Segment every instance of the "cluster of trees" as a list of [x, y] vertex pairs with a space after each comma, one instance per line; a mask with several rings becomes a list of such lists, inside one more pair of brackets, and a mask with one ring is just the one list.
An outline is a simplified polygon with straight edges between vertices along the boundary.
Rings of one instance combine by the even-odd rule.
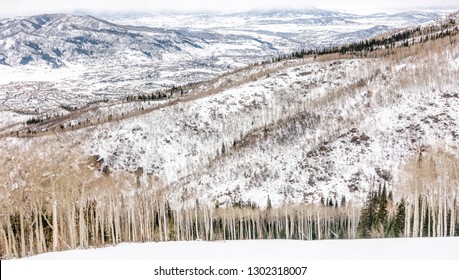
[[377, 50], [388, 50], [400, 47], [408, 47], [416, 44], [448, 37], [451, 38], [459, 34], [459, 27], [454, 19], [450, 19], [449, 21], [438, 26], [434, 25], [426, 27], [417, 27], [404, 30], [390, 35], [371, 38], [352, 43], [337, 46], [325, 47], [307, 50], [304, 49], [293, 52], [290, 54], [283, 54], [264, 63], [275, 62], [298, 58], [302, 58], [306, 56], [317, 56], [333, 54], [347, 54], [360, 55]]
[[344, 45], [337, 47], [327, 49], [320, 52], [317, 54], [326, 54], [338, 52], [342, 54], [351, 53], [368, 52], [380, 49], [390, 49], [401, 46], [404, 47], [408, 47], [418, 43], [426, 42], [430, 40], [435, 40], [447, 37], [451, 37], [457, 35], [459, 32], [459, 26], [455, 26], [454, 28], [448, 29], [443, 29], [431, 28], [427, 30], [422, 29], [419, 27], [398, 32], [392, 35], [379, 38], [373, 38], [354, 43]]
[[241, 206], [232, 206], [216, 208], [197, 205], [189, 208], [172, 209], [166, 197], [159, 192], [137, 191], [133, 194], [103, 194], [101, 190], [95, 198], [88, 190], [86, 194], [79, 193], [79, 197], [72, 203], [66, 200], [54, 200], [50, 194], [48, 203], [41, 200], [23, 207], [1, 219], [1, 253], [3, 258], [20, 257], [50, 251], [95, 247], [124, 242], [132, 242], [196, 240], [289, 239], [300, 239], [305, 240], [343, 238], [355, 238], [358, 216], [358, 208], [336, 208], [319, 205], [308, 205], [286, 206], [274, 209], [261, 209], [257, 207]]
[[459, 186], [459, 165], [456, 157], [439, 150], [428, 150], [414, 157], [405, 167], [403, 172], [405, 179], [399, 186], [401, 194], [397, 203], [394, 202], [392, 193], [387, 193], [385, 186], [375, 191], [370, 192], [361, 212], [358, 233], [358, 238], [381, 237], [418, 237], [459, 236], [459, 220], [457, 222]]
[[105, 97], [105, 98], [94, 100], [91, 101], [87, 103], [88, 105], [102, 103], [108, 103], [110, 100], [109, 99]]
[[[202, 205], [197, 200], [191, 207], [172, 207], [167, 196], [168, 191], [157, 177], [149, 176], [143, 184], [139, 178], [139, 174], [119, 173], [102, 174], [95, 169], [93, 160], [67, 153], [56, 155], [56, 158], [47, 158], [44, 154], [49, 151], [31, 150], [27, 161], [12, 156], [1, 158], [3, 166], [8, 170], [1, 170], [0, 181], [2, 189], [0, 207], [0, 254], [2, 258], [22, 257], [45, 252], [78, 248], [98, 247], [123, 242], [137, 242], [204, 239], [211, 240], [263, 239], [269, 238], [282, 239], [304, 239], [355, 238], [358, 219], [358, 208], [350, 207], [331, 207], [320, 205], [286, 205], [280, 208], [269, 207], [262, 209], [253, 204], [242, 203], [223, 207]], [[11, 174], [8, 169], [18, 165], [19, 169]], [[61, 164], [64, 158], [68, 164]]]
[[[301, 49], [293, 52], [289, 54], [278, 55], [276, 58], [272, 58], [271, 63], [278, 62], [285, 60], [293, 59], [302, 58], [305, 56], [315, 54], [315, 51], [311, 50], [306, 51], [305, 49]], [[270, 62], [266, 62], [264, 63], [268, 63]]]
[[[47, 158], [42, 151], [31, 151], [26, 161], [13, 156], [2, 158], [2, 165], [7, 168], [0, 173], [1, 198], [0, 207], [0, 253], [3, 258], [22, 257], [44, 252], [80, 248], [96, 247], [123, 242], [135, 242], [189, 240], [289, 239], [312, 240], [341, 238], [346, 239], [372, 237], [431, 236], [455, 236], [459, 234], [457, 217], [459, 210], [456, 199], [445, 200], [446, 204], [428, 203], [420, 207], [408, 195], [395, 203], [392, 193], [388, 193], [384, 187], [370, 193], [364, 206], [347, 202], [333, 203], [329, 199], [326, 203], [287, 205], [273, 209], [269, 200], [266, 208], [261, 208], [254, 204], [239, 204], [219, 206], [200, 205], [199, 201], [189, 199], [178, 207], [171, 204], [168, 198], [169, 191], [156, 176], [148, 176], [140, 181], [139, 174], [121, 173], [104, 173], [97, 171], [90, 159], [65, 153], [53, 159]], [[457, 196], [457, 181], [449, 193], [441, 194], [448, 197]], [[427, 194], [417, 195], [418, 199], [439, 200]], [[21, 166], [11, 174], [12, 166]]]
[[[26, 121], [26, 125], [30, 125], [42, 123], [46, 121], [54, 120], [60, 118], [64, 117], [64, 114], [62, 113], [58, 113], [51, 115], [52, 114], [47, 114], [43, 116], [39, 116], [33, 117], [30, 119]], [[64, 106], [63, 105], [63, 109], [65, 109], [64, 107], [69, 108], [75, 108], [72, 110], [77, 110], [77, 108], [75, 107], [68, 107]], [[68, 110], [67, 108], [66, 110]]]
[[34, 117], [26, 121], [27, 126], [28, 125], [37, 124], [43, 122], [43, 119], [39, 117]]
[[127, 101], [144, 101], [155, 100], [166, 99], [173, 96], [175, 92], [176, 93], [180, 93], [180, 95], [184, 95], [184, 88], [181, 86], [177, 86], [173, 85], [170, 89], [157, 90], [156, 92], [149, 94], [133, 95], [129, 95], [124, 99]]
[[78, 110], [78, 107], [77, 106], [67, 105], [61, 105], [60, 107], [65, 110], [71, 112]]
[[383, 237], [399, 237], [403, 236], [405, 224], [405, 203], [403, 199], [396, 205], [394, 214], [389, 215], [389, 209], [393, 208], [393, 197], [392, 192], [387, 193], [385, 184], [382, 189], [380, 188], [376, 191], [372, 191], [370, 192], [361, 212], [360, 221], [358, 229], [358, 238]]
[[168, 96], [166, 92], [158, 90], [157, 92], [149, 94], [135, 95], [130, 95], [125, 98], [126, 101], [141, 101], [156, 100], [167, 99]]

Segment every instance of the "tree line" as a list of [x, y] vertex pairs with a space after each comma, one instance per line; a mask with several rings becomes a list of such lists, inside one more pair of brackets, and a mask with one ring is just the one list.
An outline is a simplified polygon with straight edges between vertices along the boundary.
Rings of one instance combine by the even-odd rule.
[[356, 55], [360, 57], [370, 52], [378, 50], [384, 50], [388, 51], [395, 48], [402, 47], [409, 47], [417, 44], [449, 37], [450, 39], [455, 41], [454, 37], [459, 34], [459, 27], [454, 19], [450, 19], [441, 24], [424, 27], [416, 27], [407, 29], [387, 35], [381, 36], [341, 45], [324, 47], [318, 47], [314, 49], [302, 49], [286, 54], [280, 54], [276, 57], [268, 61], [263, 62], [263, 64], [278, 62], [285, 60], [300, 58], [304, 58], [306, 56], [315, 56], [313, 57], [332, 54], [347, 54]]
[[[444, 189], [443, 194], [435, 196], [425, 190], [416, 194], [416, 199], [404, 194], [395, 199], [393, 193], [383, 185], [370, 192], [363, 206], [344, 200], [329, 199], [318, 203], [288, 204], [273, 208], [268, 196], [266, 208], [244, 202], [222, 205], [209, 205], [197, 200], [172, 203], [168, 195], [173, 191], [164, 186], [158, 177], [152, 176], [140, 179], [139, 174], [120, 172], [105, 173], [98, 171], [90, 160], [63, 153], [62, 157], [69, 160], [65, 163], [37, 156], [28, 157], [27, 162], [20, 162], [21, 168], [13, 175], [4, 169], [0, 175], [2, 191], [0, 223], [0, 258], [15, 258], [53, 251], [105, 246], [126, 242], [201, 240], [291, 239], [306, 240], [370, 238], [381, 237], [437, 236], [459, 236], [457, 192], [457, 181], [449, 181], [448, 190], [439, 184], [430, 186], [431, 191], [436, 185], [439, 190]], [[457, 166], [448, 170], [436, 163], [436, 176], [451, 177], [457, 170]], [[2, 160], [5, 168], [20, 163], [10, 157]], [[416, 162], [415, 172], [422, 171], [427, 167]], [[442, 159], [431, 157], [427, 161], [433, 164]], [[424, 185], [428, 178], [421, 178]]]

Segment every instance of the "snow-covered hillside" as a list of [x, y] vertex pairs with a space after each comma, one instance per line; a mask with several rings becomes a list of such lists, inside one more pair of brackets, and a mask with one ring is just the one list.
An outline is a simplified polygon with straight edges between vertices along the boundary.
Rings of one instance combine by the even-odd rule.
[[[386, 182], [391, 185], [398, 180], [398, 169], [416, 152], [439, 145], [457, 157], [459, 152], [454, 148], [458, 142], [459, 106], [456, 83], [458, 60], [453, 51], [435, 59], [443, 66], [434, 70], [443, 73], [442, 77], [430, 77], [437, 82], [432, 84], [415, 79], [411, 82], [406, 82], [411, 73], [426, 71], [425, 67], [432, 64], [431, 59], [411, 58], [392, 64], [379, 60], [346, 60], [333, 62], [311, 63], [291, 68], [211, 97], [172, 106], [162, 111], [157, 111], [139, 118], [106, 125], [96, 131], [89, 130], [83, 138], [90, 139], [85, 149], [104, 158], [105, 163], [117, 170], [127, 169], [133, 171], [141, 167], [145, 174], [160, 176], [172, 189], [177, 199], [187, 192], [191, 199], [208, 197], [213, 203], [234, 203], [242, 200], [264, 205], [269, 195], [275, 204], [287, 202], [317, 201], [322, 197], [340, 200], [342, 196], [364, 198], [375, 181]], [[333, 101], [333, 91], [337, 95]]]

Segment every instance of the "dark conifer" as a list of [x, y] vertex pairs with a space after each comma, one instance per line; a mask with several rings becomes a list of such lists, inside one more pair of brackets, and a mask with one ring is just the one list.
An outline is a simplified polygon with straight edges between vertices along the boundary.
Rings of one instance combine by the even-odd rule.
[[397, 208], [396, 215], [395, 213], [394, 229], [394, 233], [396, 237], [400, 237], [403, 236], [405, 228], [405, 201], [402, 199]]

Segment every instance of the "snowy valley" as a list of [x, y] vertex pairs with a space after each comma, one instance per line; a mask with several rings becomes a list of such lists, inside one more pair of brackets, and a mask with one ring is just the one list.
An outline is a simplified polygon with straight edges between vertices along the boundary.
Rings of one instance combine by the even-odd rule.
[[303, 49], [307, 50], [327, 47], [360, 40], [395, 29], [430, 21], [441, 16], [441, 12], [412, 12], [393, 14], [380, 14], [364, 16], [316, 9], [294, 11], [284, 10], [263, 11], [229, 14], [141, 14], [113, 15], [98, 17], [54, 14], [0, 20], [0, 109], [7, 115], [8, 123], [24, 121], [23, 114], [39, 116], [68, 114], [68, 107], [83, 107], [90, 103], [123, 98], [129, 95], [150, 94], [159, 89], [168, 89], [213, 78], [232, 70]]

